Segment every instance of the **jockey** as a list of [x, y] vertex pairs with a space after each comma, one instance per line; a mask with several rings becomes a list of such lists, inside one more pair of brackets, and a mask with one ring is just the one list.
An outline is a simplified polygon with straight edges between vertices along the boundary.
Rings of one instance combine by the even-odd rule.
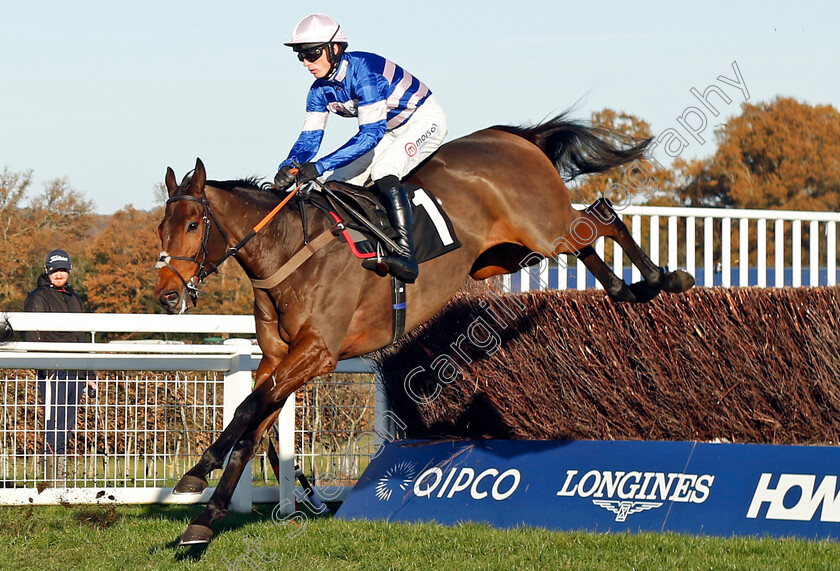
[[[397, 243], [408, 255], [390, 255], [383, 258], [391, 274], [407, 283], [414, 283], [418, 272], [412, 236], [412, 216], [406, 192], [400, 181], [440, 146], [447, 132], [446, 118], [435, 97], [426, 85], [399, 66], [380, 56], [365, 52], [346, 52], [347, 39], [339, 24], [326, 14], [310, 14], [297, 24], [288, 44], [315, 79], [308, 93], [303, 130], [286, 159], [280, 165], [274, 181], [274, 188], [285, 190], [295, 182], [308, 182], [332, 170], [331, 180], [343, 180], [349, 184], [363, 185], [372, 180], [387, 209], [390, 222], [398, 234]], [[320, 148], [329, 112], [345, 117], [358, 117], [359, 130], [347, 143], [332, 153], [313, 161]], [[366, 259], [366, 267], [372, 269], [376, 261]], [[300, 165], [297, 177], [291, 173], [295, 165]]]

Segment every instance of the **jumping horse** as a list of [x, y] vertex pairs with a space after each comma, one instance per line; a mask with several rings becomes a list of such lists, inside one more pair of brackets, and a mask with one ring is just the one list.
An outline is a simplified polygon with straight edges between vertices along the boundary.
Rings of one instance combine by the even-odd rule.
[[[575, 209], [563, 178], [597, 172], [642, 159], [649, 140], [624, 140], [610, 131], [560, 115], [533, 127], [491, 127], [447, 143], [410, 175], [409, 181], [431, 190], [447, 211], [462, 247], [422, 264], [418, 280], [407, 288], [406, 330], [413, 329], [433, 317], [462, 286], [467, 276], [479, 280], [519, 270], [527, 258], [532, 265], [545, 255], [573, 254], [579, 257], [615, 301], [646, 302], [662, 291], [677, 293], [691, 289], [695, 280], [688, 273], [657, 267], [641, 249], [604, 198], [583, 211]], [[181, 545], [208, 543], [213, 535], [211, 524], [224, 516], [240, 476], [289, 395], [312, 378], [333, 371], [339, 360], [366, 354], [392, 343], [391, 281], [363, 268], [342, 242], [331, 240], [276, 286], [253, 287], [257, 339], [264, 355], [257, 369], [254, 390], [238, 407], [231, 422], [175, 487], [174, 493], [199, 494], [208, 486], [207, 476], [229, 457], [216, 490], [203, 511], [190, 523], [181, 539]], [[251, 280], [264, 280], [304, 248], [301, 214], [295, 208], [282, 209], [241, 248], [234, 248], [278, 205], [278, 194], [244, 182], [207, 182], [205, 167], [198, 159], [193, 174], [178, 184], [170, 167], [165, 176], [169, 197], [159, 230], [162, 250], [154, 296], [170, 314], [186, 310], [188, 298], [196, 295], [196, 283], [231, 252]], [[591, 246], [600, 235], [616, 240], [645, 279], [630, 287], [614, 274]], [[335, 222], [315, 210], [306, 217], [309, 236], [325, 233]]]

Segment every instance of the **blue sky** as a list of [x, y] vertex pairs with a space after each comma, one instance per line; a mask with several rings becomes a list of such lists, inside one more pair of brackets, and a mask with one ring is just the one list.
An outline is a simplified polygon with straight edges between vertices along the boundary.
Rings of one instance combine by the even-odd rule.
[[[544, 0], [393, 3], [384, 11], [380, 2], [242, 2], [149, 0], [141, 3], [87, 1], [61, 2], [5, 2], [0, 9], [0, 163], [14, 172], [33, 168], [36, 193], [46, 181], [61, 177], [95, 203], [97, 212], [109, 214], [129, 204], [141, 209], [151, 208], [167, 165], [183, 176], [201, 156], [211, 178], [271, 177], [302, 127], [304, 98], [312, 78], [283, 43], [289, 39], [294, 24], [309, 12], [329, 13], [342, 24], [352, 49], [377, 52], [397, 62], [429, 85], [448, 114], [450, 140], [491, 125], [533, 123], [578, 103], [578, 116], [607, 107], [628, 112], [649, 121], [655, 134], [681, 128], [676, 120], [689, 106], [700, 106], [688, 90], [716, 84], [733, 100], [730, 105], [712, 97], [722, 115], [709, 118], [702, 145], [683, 131], [689, 144], [681, 153], [685, 159], [713, 154], [712, 128], [738, 112], [744, 93], [717, 80], [720, 75], [735, 79], [731, 62], [736, 61], [753, 104], [781, 95], [840, 108], [840, 79], [836, 62], [840, 54], [840, 4], [833, 2], [705, 2], [682, 5], [672, 2], [603, 2], [573, 3]], [[332, 116], [322, 152], [333, 150], [355, 131], [355, 121]]]

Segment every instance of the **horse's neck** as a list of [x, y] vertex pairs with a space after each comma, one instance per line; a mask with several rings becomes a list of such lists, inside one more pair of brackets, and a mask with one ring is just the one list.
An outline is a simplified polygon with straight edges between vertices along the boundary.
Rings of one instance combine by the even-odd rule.
[[[273, 271], [277, 265], [283, 263], [293, 256], [296, 251], [303, 247], [303, 236], [300, 218], [291, 205], [287, 205], [273, 216], [258, 232], [243, 245], [236, 256], [238, 262], [248, 274], [259, 277], [267, 271]], [[227, 238], [226, 249], [235, 247], [244, 239], [268, 216], [280, 200], [272, 202], [270, 196], [263, 197], [245, 190], [223, 190], [208, 186], [206, 193], [219, 225]]]

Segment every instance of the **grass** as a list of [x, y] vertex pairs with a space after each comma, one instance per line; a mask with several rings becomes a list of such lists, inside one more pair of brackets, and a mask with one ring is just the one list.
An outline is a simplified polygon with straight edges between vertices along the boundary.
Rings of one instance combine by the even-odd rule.
[[[249, 555], [249, 540], [256, 540], [264, 560], [252, 550], [253, 569], [300, 568], [308, 571], [334, 569], [433, 569], [444, 570], [503, 569], [594, 569], [598, 570], [701, 569], [836, 569], [840, 564], [840, 543], [767, 538], [762, 539], [693, 537], [673, 534], [618, 534], [564, 533], [528, 528], [501, 530], [474, 524], [448, 527], [431, 524], [392, 524], [384, 522], [347, 522], [326, 517], [310, 518], [305, 528], [275, 524], [269, 517], [272, 505], [257, 506], [252, 514], [231, 514], [215, 527], [216, 536], [208, 547], [178, 547], [177, 541], [189, 521], [202, 508], [194, 506], [100, 506], [0, 507], [0, 569], [28, 570], [147, 569], [232, 569], [238, 557]], [[238, 569], [250, 569], [247, 561], [241, 559]]]

